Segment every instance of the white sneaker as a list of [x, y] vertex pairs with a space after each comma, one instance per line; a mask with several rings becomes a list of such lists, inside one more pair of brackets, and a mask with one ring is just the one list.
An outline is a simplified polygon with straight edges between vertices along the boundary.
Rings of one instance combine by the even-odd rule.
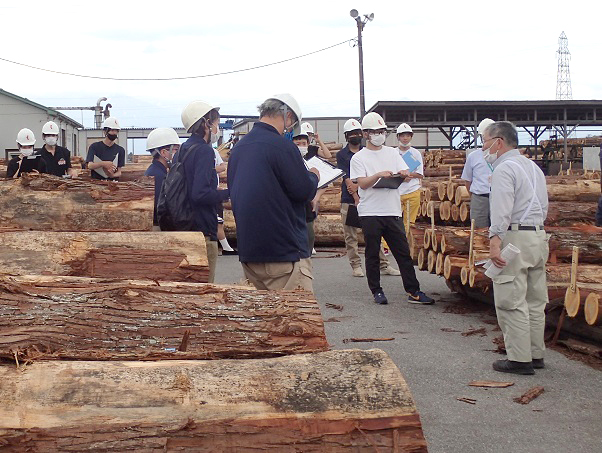
[[317, 254], [316, 249], [315, 251], [315, 247], [314, 249], [313, 247], [311, 255], [313, 256]]
[[383, 269], [381, 269], [381, 275], [385, 275], [398, 276], [400, 275], [400, 271], [389, 265], [387, 268]]
[[364, 277], [365, 275], [361, 267], [356, 267], [358, 268], [353, 268], [352, 275], [355, 277]]

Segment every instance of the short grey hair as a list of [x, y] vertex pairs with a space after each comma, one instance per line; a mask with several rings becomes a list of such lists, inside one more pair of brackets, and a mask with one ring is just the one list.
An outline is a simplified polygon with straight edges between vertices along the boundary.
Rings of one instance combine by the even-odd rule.
[[[283, 110], [282, 107], [286, 105], [286, 104], [279, 100], [275, 99], [268, 99], [257, 107], [259, 111], [260, 118], [265, 117], [274, 117], [281, 114]], [[298, 119], [295, 112], [291, 108], [287, 106], [287, 111], [291, 113], [296, 122]]]
[[518, 148], [518, 133], [515, 125], [510, 122], [506, 121], [499, 121], [492, 124], [486, 128], [485, 132], [488, 134], [489, 138], [498, 137], [502, 138], [507, 145], [513, 148]]

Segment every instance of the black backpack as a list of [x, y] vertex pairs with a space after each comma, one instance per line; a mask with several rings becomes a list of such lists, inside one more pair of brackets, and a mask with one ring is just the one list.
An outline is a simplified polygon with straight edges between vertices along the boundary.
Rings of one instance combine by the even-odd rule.
[[175, 164], [171, 167], [169, 172], [163, 182], [157, 204], [157, 218], [161, 231], [192, 231], [194, 224], [194, 220], [193, 211], [188, 196], [186, 177], [184, 169], [184, 162], [192, 152], [198, 145], [193, 145], [186, 154], [179, 158]]

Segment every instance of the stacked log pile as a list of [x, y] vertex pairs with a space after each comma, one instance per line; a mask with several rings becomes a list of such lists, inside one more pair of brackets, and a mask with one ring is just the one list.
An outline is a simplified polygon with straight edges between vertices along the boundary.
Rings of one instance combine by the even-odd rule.
[[205, 284], [208, 269], [203, 234], [151, 232], [154, 188], [152, 181], [118, 183], [80, 180], [67, 181], [47, 175], [28, 175], [18, 180], [0, 181], [0, 199], [3, 204], [0, 240], [0, 337], [1, 379], [0, 444], [8, 451], [255, 451], [259, 449], [277, 451], [400, 451], [427, 452], [419, 416], [406, 383], [393, 362], [380, 350], [329, 351], [319, 306], [312, 294], [302, 291], [258, 291], [248, 287]]

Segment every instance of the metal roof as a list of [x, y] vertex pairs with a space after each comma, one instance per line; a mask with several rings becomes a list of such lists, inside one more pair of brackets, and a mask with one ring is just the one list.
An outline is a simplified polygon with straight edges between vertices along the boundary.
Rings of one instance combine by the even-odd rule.
[[64, 121], [71, 124], [78, 129], [82, 129], [83, 125], [69, 117], [57, 111], [43, 105], [37, 103], [28, 99], [14, 94], [0, 88], [0, 93], [9, 97], [45, 111], [49, 115], [61, 118]]

